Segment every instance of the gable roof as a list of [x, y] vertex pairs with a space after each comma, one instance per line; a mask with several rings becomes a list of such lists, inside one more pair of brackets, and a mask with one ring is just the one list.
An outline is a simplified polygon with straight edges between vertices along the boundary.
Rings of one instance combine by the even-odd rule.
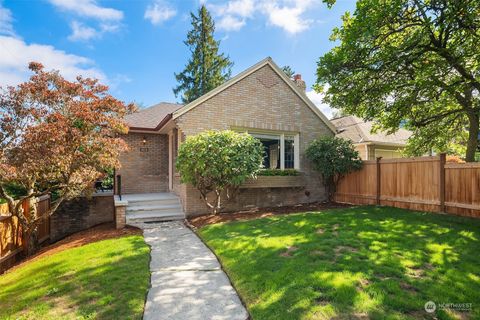
[[393, 134], [387, 134], [383, 131], [379, 131], [375, 133], [371, 133], [374, 123], [371, 121], [365, 121], [358, 117], [354, 116], [345, 116], [343, 117], [337, 118], [330, 120], [335, 126], [338, 132], [336, 136], [351, 140], [354, 143], [364, 143], [369, 142], [396, 145], [406, 145], [408, 138], [413, 134], [408, 130], [401, 128]]
[[336, 128], [326, 117], [313, 103], [306, 95], [306, 94], [299, 89], [294, 82], [289, 79], [285, 73], [274, 63], [271, 57], [267, 57], [254, 65], [235, 76], [221, 85], [202, 96], [184, 106], [173, 113], [172, 118], [175, 119], [189, 111], [226, 89], [268, 64], [274, 71], [300, 98], [327, 126], [333, 133], [336, 133]]
[[183, 106], [182, 104], [169, 103], [165, 102], [162, 102], [147, 108], [138, 110], [137, 112], [127, 115], [125, 119], [131, 130], [158, 131], [165, 122], [164, 119]]

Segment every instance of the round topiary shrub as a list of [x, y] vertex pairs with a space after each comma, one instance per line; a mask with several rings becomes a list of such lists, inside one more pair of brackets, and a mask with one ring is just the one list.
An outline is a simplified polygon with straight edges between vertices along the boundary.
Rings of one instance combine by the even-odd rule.
[[176, 167], [180, 174], [182, 183], [190, 183], [199, 190], [202, 198], [213, 214], [217, 214], [223, 207], [225, 202], [229, 201], [236, 193], [240, 185], [249, 177], [254, 177], [261, 167], [264, 155], [263, 147], [260, 141], [247, 134], [228, 130], [224, 131], [207, 131], [194, 136], [187, 137], [186, 141], [179, 147]]

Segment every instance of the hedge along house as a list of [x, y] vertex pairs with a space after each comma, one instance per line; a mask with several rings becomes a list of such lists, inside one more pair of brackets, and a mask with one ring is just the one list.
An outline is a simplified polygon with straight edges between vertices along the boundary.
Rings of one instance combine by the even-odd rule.
[[[120, 156], [121, 168], [116, 171], [121, 177], [123, 198], [130, 202], [127, 208], [127, 220], [136, 217], [148, 218], [148, 209], [155, 208], [155, 197], [166, 197], [173, 203], [173, 194], [178, 197], [181, 208], [185, 215], [190, 216], [202, 214], [208, 211], [197, 190], [193, 186], [180, 183], [180, 174], [174, 169], [178, 146], [188, 137], [206, 130], [231, 130], [248, 133], [261, 140], [265, 148], [264, 167], [274, 169], [296, 169], [300, 174], [296, 176], [259, 176], [257, 180], [249, 180], [241, 187], [236, 199], [228, 204], [224, 211], [243, 210], [253, 208], [289, 205], [319, 201], [326, 199], [325, 191], [320, 178], [304, 155], [305, 149], [312, 140], [321, 136], [334, 136], [335, 128], [305, 94], [305, 84], [298, 74], [293, 80], [289, 79], [279, 67], [270, 58], [266, 58], [231, 79], [222, 85], [187, 105], [161, 103], [128, 116], [127, 121], [130, 127], [129, 133], [124, 137], [129, 146], [129, 151]], [[137, 207], [144, 207], [144, 215], [137, 215], [142, 210], [128, 210], [132, 203]], [[142, 199], [151, 202], [137, 205]], [[120, 206], [127, 203], [117, 201]]]

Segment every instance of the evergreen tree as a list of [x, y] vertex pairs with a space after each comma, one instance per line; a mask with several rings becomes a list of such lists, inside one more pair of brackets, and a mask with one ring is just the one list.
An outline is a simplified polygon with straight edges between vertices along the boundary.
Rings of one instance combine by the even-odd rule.
[[293, 77], [295, 73], [295, 72], [290, 66], [286, 65], [282, 68], [282, 69], [285, 74], [290, 78], [294, 78]]
[[198, 9], [198, 16], [191, 12], [191, 23], [193, 28], [187, 33], [187, 40], [183, 42], [189, 47], [192, 55], [185, 68], [181, 73], [174, 73], [179, 85], [173, 89], [175, 96], [181, 95], [182, 103], [188, 103], [194, 100], [220, 85], [230, 78], [233, 63], [223, 53], [219, 54], [219, 47], [220, 41], [215, 40], [214, 35], [215, 28], [213, 19], [204, 4]]

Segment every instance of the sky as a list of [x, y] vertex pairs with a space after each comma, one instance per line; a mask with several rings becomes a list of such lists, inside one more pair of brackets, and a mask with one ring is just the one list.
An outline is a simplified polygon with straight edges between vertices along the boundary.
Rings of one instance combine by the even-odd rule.
[[161, 102], [180, 102], [180, 97], [175, 97], [171, 89], [177, 85], [174, 74], [182, 71], [190, 56], [189, 50], [183, 42], [190, 27], [190, 12], [196, 11], [203, 2], [211, 13], [216, 25], [215, 38], [221, 41], [220, 51], [228, 55], [233, 63], [232, 76], [270, 55], [279, 66], [289, 65], [306, 80], [308, 97], [330, 118], [332, 110], [322, 102], [322, 94], [315, 93], [311, 87], [315, 81], [316, 64], [320, 56], [329, 51], [334, 45], [329, 39], [333, 28], [341, 25], [341, 16], [347, 11], [354, 11], [355, 0], [338, 0], [331, 10], [320, 0], [233, 0], [225, 1], [203, 0], [125, 0], [121, 1], [79, 0], [0, 0], [0, 86], [14, 85], [27, 80], [30, 74], [27, 68], [29, 61], [41, 62], [48, 70], [55, 69], [68, 79], [74, 79], [77, 74], [98, 78], [103, 83], [109, 85], [112, 95], [126, 102], [135, 102], [144, 107]]

